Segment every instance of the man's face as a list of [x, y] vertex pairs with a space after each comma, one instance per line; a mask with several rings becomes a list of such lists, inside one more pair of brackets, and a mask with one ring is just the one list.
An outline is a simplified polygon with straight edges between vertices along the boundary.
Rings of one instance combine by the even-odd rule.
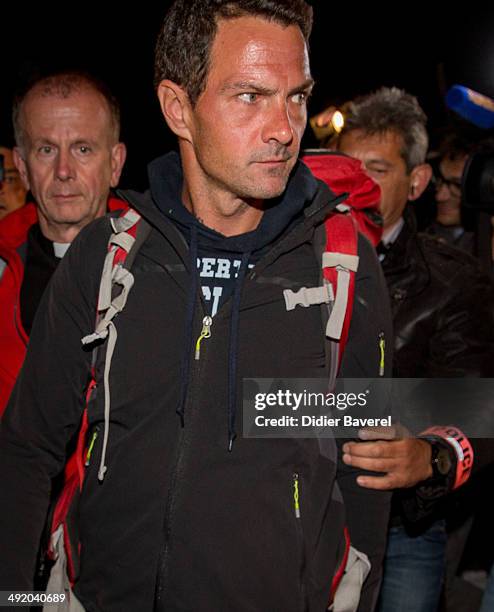
[[18, 171], [14, 164], [13, 157], [11, 149], [0, 147], [0, 153], [3, 157], [3, 165], [4, 175], [3, 180], [0, 184], [0, 220], [9, 213], [21, 207], [25, 202], [26, 189], [24, 187]]
[[407, 172], [406, 165], [401, 155], [402, 137], [392, 131], [381, 134], [369, 134], [357, 129], [341, 135], [339, 142], [338, 149], [344, 153], [362, 161], [368, 174], [381, 186], [381, 194], [380, 211], [383, 218], [383, 224], [385, 229], [392, 226], [400, 218], [407, 203], [411, 185], [411, 176]]
[[301, 140], [306, 124], [306, 101], [312, 85], [306, 44], [299, 28], [294, 26], [284, 27], [275, 23], [251, 17], [242, 17], [237, 19], [221, 20], [211, 50], [210, 67], [205, 91], [201, 95], [192, 111], [191, 142], [196, 166], [209, 191], [214, 190], [245, 199], [266, 199], [276, 197], [284, 191], [290, 173], [297, 159]]
[[441, 176], [437, 179], [435, 197], [437, 205], [437, 221], [442, 224], [448, 226], [461, 224], [461, 179], [467, 156], [462, 156], [455, 159], [443, 158], [440, 163], [439, 168]]
[[24, 182], [31, 191], [37, 203], [41, 228], [60, 226], [79, 230], [93, 219], [104, 214], [110, 187], [117, 185], [125, 157], [124, 145], [115, 143], [110, 118], [110, 112], [102, 95], [89, 87], [82, 87], [65, 98], [54, 95], [44, 95], [36, 88], [29, 93], [24, 102], [22, 112], [24, 131], [23, 147], [16, 149], [15, 159]]

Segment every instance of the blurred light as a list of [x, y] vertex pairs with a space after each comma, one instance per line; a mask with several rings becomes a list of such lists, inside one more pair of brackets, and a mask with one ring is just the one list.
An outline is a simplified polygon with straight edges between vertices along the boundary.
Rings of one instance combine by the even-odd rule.
[[329, 119], [327, 119], [325, 124], [320, 125], [320, 115], [316, 115], [310, 119], [310, 124], [317, 140], [321, 141], [329, 139], [336, 134], [340, 133], [344, 126], [345, 121], [344, 116], [339, 110], [335, 110]]
[[335, 132], [339, 134], [344, 126], [345, 122], [345, 120], [343, 114], [338, 110], [336, 110], [331, 119], [331, 123]]

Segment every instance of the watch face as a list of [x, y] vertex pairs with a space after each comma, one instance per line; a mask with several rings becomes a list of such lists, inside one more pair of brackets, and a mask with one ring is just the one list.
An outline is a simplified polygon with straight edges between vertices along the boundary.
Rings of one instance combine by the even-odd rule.
[[439, 448], [437, 455], [437, 468], [440, 474], [445, 475], [450, 471], [451, 467], [451, 461], [450, 456], [448, 450], [444, 448]]

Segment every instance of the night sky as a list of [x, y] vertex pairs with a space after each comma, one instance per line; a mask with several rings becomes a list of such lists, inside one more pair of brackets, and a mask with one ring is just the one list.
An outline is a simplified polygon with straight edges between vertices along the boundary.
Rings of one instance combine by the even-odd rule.
[[[473, 3], [460, 4], [453, 10], [453, 3], [395, 3], [394, 11], [382, 3], [368, 3], [362, 8], [357, 3], [320, 1], [311, 2], [315, 9], [315, 24], [311, 44], [312, 67], [317, 86], [310, 104], [310, 113], [314, 114], [330, 103], [338, 104], [358, 94], [363, 94], [382, 85], [398, 85], [417, 95], [429, 117], [431, 130], [445, 123], [447, 115], [443, 102], [444, 93], [453, 83], [460, 83], [494, 98], [494, 8], [473, 9]], [[20, 77], [37, 65], [52, 67], [77, 66], [93, 71], [108, 82], [121, 101], [123, 113], [123, 138], [129, 148], [128, 162], [122, 182], [124, 186], [145, 187], [145, 163], [174, 144], [162, 121], [152, 85], [154, 43], [161, 19], [170, 2], [129, 4], [100, 1], [99, 5], [66, 3], [60, 6], [47, 2], [28, 7], [22, 3], [3, 8], [0, 17], [1, 43], [4, 58], [1, 78], [0, 127], [3, 140], [10, 132], [10, 106], [12, 93]]]

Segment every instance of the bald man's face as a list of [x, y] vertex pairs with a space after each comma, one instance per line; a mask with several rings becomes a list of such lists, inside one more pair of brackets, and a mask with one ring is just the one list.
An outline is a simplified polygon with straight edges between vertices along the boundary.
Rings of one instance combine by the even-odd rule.
[[24, 205], [25, 201], [26, 191], [18, 171], [14, 163], [12, 150], [4, 147], [0, 147], [0, 153], [3, 157], [3, 169], [4, 173], [3, 180], [0, 184], [0, 220], [8, 214]]
[[[22, 114], [23, 140], [22, 147], [15, 148], [14, 157], [25, 184], [32, 192], [37, 204], [41, 230], [47, 238], [57, 241], [70, 242], [80, 229], [95, 218], [105, 214], [110, 187], [117, 185], [125, 158], [125, 148], [123, 143], [115, 143], [110, 111], [104, 98], [100, 93], [89, 87], [83, 87], [67, 96], [45, 95], [35, 87], [26, 97], [21, 110]], [[66, 238], [59, 238], [63, 232]]]

